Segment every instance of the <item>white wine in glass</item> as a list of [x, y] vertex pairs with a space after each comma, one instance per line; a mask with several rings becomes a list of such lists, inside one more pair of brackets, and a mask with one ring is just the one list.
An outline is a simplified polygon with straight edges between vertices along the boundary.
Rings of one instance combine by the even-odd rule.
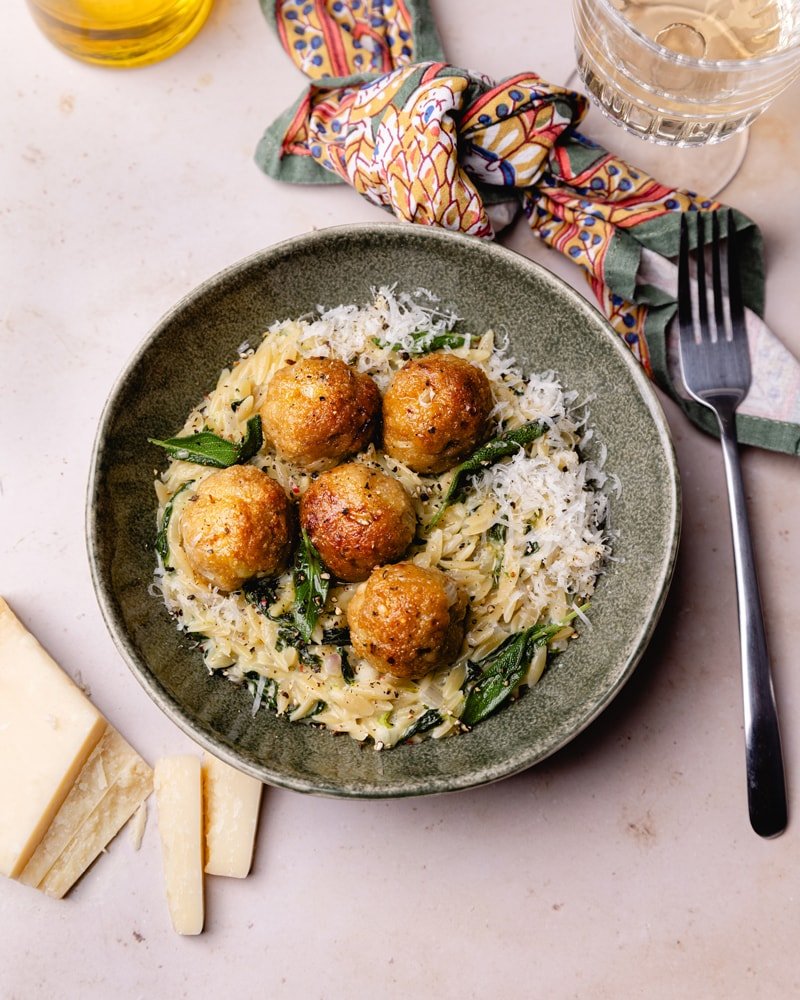
[[678, 3], [655, 0], [573, 0], [578, 71], [586, 88], [605, 114], [636, 135], [654, 142], [680, 146], [716, 143], [746, 128], [800, 72], [800, 0], [684, 0]]
[[641, 33], [675, 52], [689, 57], [713, 60], [747, 60], [770, 54], [784, 48], [792, 27], [791, 6], [784, 0], [686, 0], [682, 3], [664, 2], [660, 0], [618, 0], [613, 5]]

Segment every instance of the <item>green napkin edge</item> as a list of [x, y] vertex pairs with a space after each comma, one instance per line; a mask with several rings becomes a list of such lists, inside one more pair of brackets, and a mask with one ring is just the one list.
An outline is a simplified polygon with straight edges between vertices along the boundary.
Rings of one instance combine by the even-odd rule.
[[[649, 285], [636, 283], [643, 248], [649, 249], [665, 258], [677, 258], [680, 239], [680, 220], [684, 215], [688, 224], [690, 247], [697, 249], [697, 217], [702, 212], [706, 221], [706, 245], [711, 241], [711, 229], [707, 210], [684, 212], [675, 211], [641, 223], [628, 229], [617, 228], [606, 258], [604, 271], [607, 287], [627, 300], [638, 304], [663, 305], [666, 293]], [[737, 209], [733, 209], [741, 259], [748, 263], [742, 274], [742, 293], [745, 304], [759, 316], [763, 316], [765, 304], [765, 278], [763, 237], [756, 223]], [[726, 234], [724, 214], [721, 219], [721, 233]], [[674, 299], [667, 295], [667, 299], [674, 303]]]
[[[677, 391], [669, 372], [667, 357], [667, 340], [671, 322], [677, 310], [677, 301], [660, 288], [634, 282], [644, 246], [666, 257], [677, 257], [680, 235], [680, 217], [684, 213], [689, 224], [690, 243], [694, 249], [697, 245], [697, 212], [682, 213], [676, 212], [615, 233], [606, 261], [606, 285], [615, 293], [630, 301], [649, 306], [644, 331], [655, 381], [681, 408], [690, 420], [702, 430], [718, 438], [719, 428], [713, 413], [693, 400], [688, 400]], [[742, 276], [742, 295], [746, 306], [762, 318], [765, 302], [765, 279], [763, 237], [757, 225], [735, 208], [733, 212], [738, 235], [742, 242], [740, 257], [749, 263]], [[800, 456], [800, 426], [789, 422], [737, 413], [735, 418], [739, 443]], [[710, 227], [706, 227], [707, 243], [711, 238]]]
[[[279, 181], [294, 184], [325, 185], [335, 185], [345, 183], [339, 176], [326, 169], [309, 155], [283, 154], [282, 149], [283, 139], [289, 126], [306, 96], [306, 91], [266, 129], [256, 147], [254, 158], [257, 165], [265, 174]], [[326, 85], [334, 81], [325, 80]]]
[[[677, 304], [673, 302], [665, 308], [654, 309], [649, 312], [645, 324], [645, 331], [654, 378], [659, 387], [677, 403], [686, 415], [698, 428], [719, 439], [719, 427], [713, 413], [703, 406], [679, 394], [669, 373], [667, 362], [667, 338], [671, 322], [677, 310]], [[793, 423], [736, 412], [736, 427], [738, 440], [742, 444], [793, 455], [800, 456], [800, 427]]]

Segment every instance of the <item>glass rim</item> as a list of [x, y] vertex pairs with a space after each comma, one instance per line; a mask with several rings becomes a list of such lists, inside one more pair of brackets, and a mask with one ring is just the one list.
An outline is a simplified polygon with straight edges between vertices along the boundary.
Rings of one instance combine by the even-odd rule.
[[[750, 59], [714, 59], [698, 58], [674, 52], [643, 33], [622, 15], [621, 11], [614, 7], [611, 0], [588, 0], [605, 8], [622, 28], [631, 33], [639, 41], [659, 56], [679, 65], [707, 70], [717, 68], [726, 70], [752, 68], [777, 64], [800, 51], [800, 30], [791, 45], [783, 49]], [[573, 7], [581, 1], [573, 0]]]

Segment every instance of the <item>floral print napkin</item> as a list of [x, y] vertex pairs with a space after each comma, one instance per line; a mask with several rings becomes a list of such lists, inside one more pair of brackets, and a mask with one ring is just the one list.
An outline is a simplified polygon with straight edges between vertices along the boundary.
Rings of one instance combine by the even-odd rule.
[[[500, 82], [446, 63], [426, 0], [261, 0], [262, 8], [295, 65], [312, 81], [297, 103], [268, 128], [257, 148], [256, 161], [268, 175], [293, 183], [349, 183], [366, 199], [393, 212], [398, 218], [492, 239], [522, 212], [536, 236], [584, 268], [603, 313], [645, 369], [704, 430], [715, 431], [712, 415], [686, 398], [669, 350], [668, 330], [676, 309], [675, 267], [681, 214], [687, 213], [695, 241], [693, 217], [720, 204], [693, 191], [674, 189], [610, 153], [576, 130], [587, 110], [587, 98], [525, 71]], [[800, 455], [800, 365], [760, 321], [764, 304], [764, 273], [761, 234], [751, 220], [735, 211], [740, 253], [747, 264], [742, 283], [753, 353], [754, 387], [738, 414], [739, 438], [744, 442]]]

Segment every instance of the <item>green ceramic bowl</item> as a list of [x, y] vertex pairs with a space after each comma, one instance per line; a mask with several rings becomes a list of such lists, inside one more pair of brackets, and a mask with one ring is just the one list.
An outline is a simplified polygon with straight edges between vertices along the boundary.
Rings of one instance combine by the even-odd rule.
[[[389, 223], [327, 229], [291, 239], [230, 267], [193, 291], [162, 319], [122, 374], [107, 403], [97, 435], [88, 491], [87, 534], [94, 583], [105, 620], [124, 658], [156, 704], [193, 739], [219, 757], [266, 782], [305, 792], [364, 797], [415, 795], [461, 789], [502, 778], [537, 763], [567, 743], [601, 713], [629, 678], [650, 638], [667, 593], [675, 562], [681, 516], [678, 476], [668, 428], [656, 395], [634, 359], [595, 309], [545, 269], [497, 245], [441, 231]], [[306, 725], [292, 724], [265, 711], [251, 716], [252, 698], [245, 689], [208, 674], [159, 601], [148, 592], [154, 564], [155, 503], [152, 469], [164, 460], [145, 441], [153, 432], [180, 425], [245, 340], [255, 341], [272, 322], [310, 312], [319, 304], [366, 303], [374, 286], [396, 283], [400, 290], [431, 289], [462, 318], [462, 328], [480, 333], [490, 327], [509, 334], [515, 354], [526, 370], [556, 369], [566, 386], [593, 398], [591, 413], [597, 441], [608, 446], [607, 469], [620, 477], [623, 491], [611, 504], [614, 527], [619, 531], [614, 563], [602, 578], [592, 603], [593, 630], [552, 662], [538, 686], [466, 735], [380, 752]]]

